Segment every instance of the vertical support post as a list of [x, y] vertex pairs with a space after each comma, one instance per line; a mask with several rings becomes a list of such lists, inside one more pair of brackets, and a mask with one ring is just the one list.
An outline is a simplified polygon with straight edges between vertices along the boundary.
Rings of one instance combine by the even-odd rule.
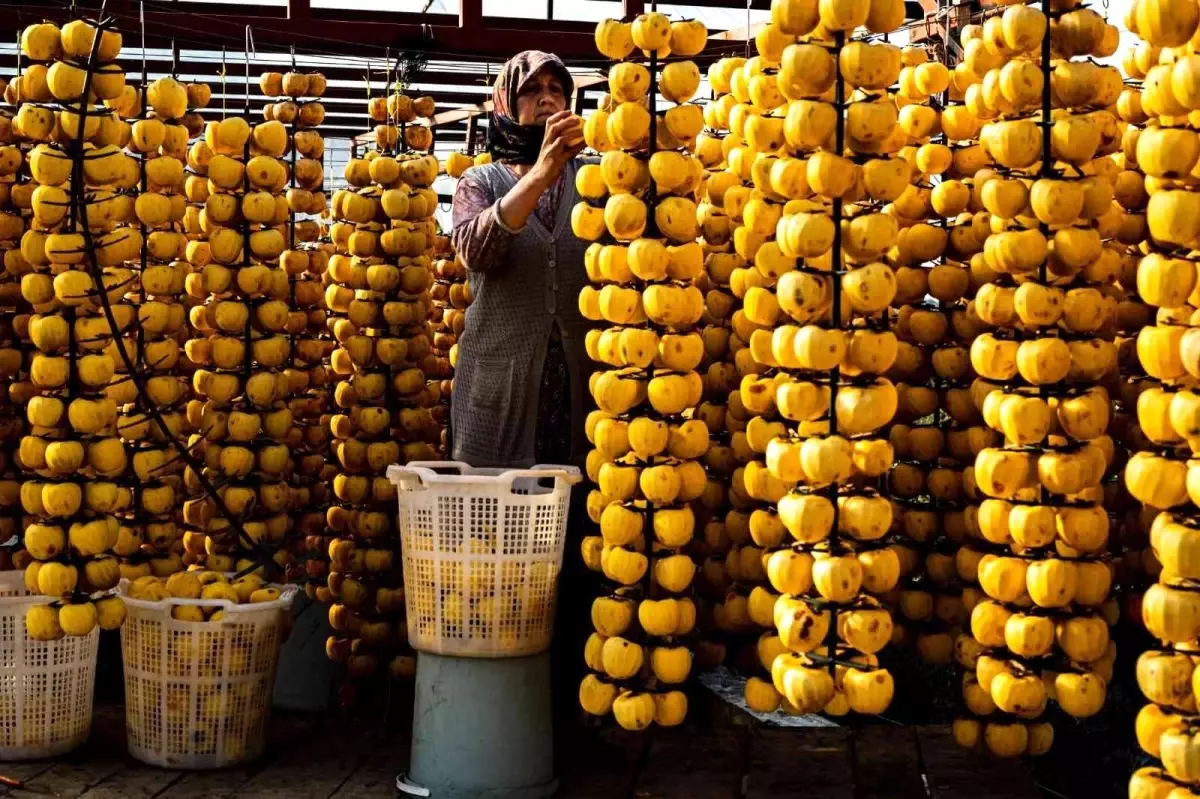
[[1044, 77], [1044, 84], [1042, 92], [1041, 123], [1043, 138], [1043, 149], [1042, 160], [1039, 173], [1041, 177], [1047, 177], [1051, 175], [1053, 166], [1050, 134], [1052, 125], [1052, 88], [1050, 84], [1051, 64], [1051, 10], [1049, 2], [1044, 2], [1045, 32], [1042, 43], [1041, 52], [1042, 61], [1041, 65]]
[[310, 0], [287, 0], [287, 15], [288, 19], [309, 19], [311, 16], [311, 7]]
[[[142, 108], [141, 113], [142, 118], [146, 116], [146, 90], [148, 83], [148, 74], [146, 44], [146, 35], [144, 17], [144, 2], [139, 2], [139, 16], [141, 40], [141, 80], [140, 87]], [[177, 70], [178, 57], [174, 38], [172, 39], [173, 55], [173, 69]], [[141, 159], [143, 178], [145, 177], [144, 172], [145, 157]], [[17, 74], [20, 75], [19, 61], [20, 49], [18, 45], [18, 67]], [[141, 191], [146, 191], [144, 184]], [[224, 61], [224, 54], [221, 59]]]
[[578, 115], [582, 115], [584, 108], [584, 98], [586, 89], [576, 86], [572, 97], [571, 106], [574, 113]]
[[644, 0], [622, 0], [622, 19], [631, 19], [643, 13], [645, 8]]
[[460, 0], [459, 17], [459, 28], [463, 30], [477, 30], [482, 28], [482, 0]]
[[[1039, 178], [1051, 177], [1053, 173], [1053, 165], [1051, 141], [1051, 134], [1053, 125], [1052, 116], [1051, 59], [1051, 3], [1047, 0], [1042, 4], [1045, 17], [1045, 31], [1041, 49], [1041, 65], [1044, 82], [1042, 97], [1041, 119], [1039, 125], [1042, 137], [1042, 158], [1039, 171]], [[1048, 267], [1047, 262], [1044, 258], [1038, 269], [1038, 279], [1044, 286], [1048, 281]], [[1039, 225], [1043, 233], [1048, 233], [1048, 226], [1043, 223]]]
[[[831, 327], [835, 329], [844, 328], [841, 315], [842, 299], [841, 283], [844, 264], [842, 243], [843, 198], [838, 196], [832, 202], [832, 217], [834, 229], [831, 270], [832, 274], [831, 289], [832, 298]], [[834, 105], [837, 115], [834, 151], [840, 156], [845, 152], [845, 78], [839, 69], [836, 76]], [[838, 521], [838, 485], [836, 481], [828, 485], [827, 496], [834, 511], [828, 546], [830, 555], [842, 554], [846, 546], [839, 540]], [[829, 659], [828, 670], [831, 677], [835, 675], [838, 656], [838, 619], [839, 605], [833, 602], [830, 606], [830, 629], [826, 639]], [[834, 366], [829, 375], [830, 387], [828, 436], [838, 435], [837, 401], [840, 378], [840, 367]], [[846, 43], [846, 32], [838, 31], [835, 35], [835, 61], [840, 61], [840, 55]]]
[[473, 114], [467, 118], [466, 143], [466, 155], [475, 156], [476, 143], [477, 115]]
[[[841, 223], [843, 216], [843, 199], [839, 197], [833, 200], [832, 213], [834, 228], [834, 239], [832, 249], [832, 267], [833, 278], [831, 287], [832, 301], [832, 327], [838, 328], [843, 326], [841, 316], [841, 286], [843, 263], [841, 232]], [[835, 84], [835, 98], [834, 105], [837, 112], [836, 125], [835, 152], [842, 155], [845, 147], [845, 80], [839, 70]], [[840, 375], [840, 368], [836, 366], [831, 371], [830, 380], [829, 435], [838, 434], [837, 419], [837, 398]], [[846, 35], [842, 30], [835, 33], [835, 53], [839, 59], [845, 45]], [[831, 498], [836, 512], [837, 487], [835, 483], [831, 489]]]

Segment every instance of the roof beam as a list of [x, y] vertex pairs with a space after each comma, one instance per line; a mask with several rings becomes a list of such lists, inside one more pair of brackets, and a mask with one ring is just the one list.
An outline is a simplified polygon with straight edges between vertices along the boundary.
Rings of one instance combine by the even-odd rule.
[[[481, 113], [481, 102], [489, 95], [482, 92], [464, 91], [459, 86], [447, 86], [427, 92], [434, 98], [439, 114], [451, 114], [450, 119], [464, 119], [472, 113]], [[355, 115], [365, 120], [367, 116], [367, 96], [361, 88], [341, 87], [329, 87], [320, 99], [327, 116], [346, 113]], [[227, 113], [240, 112], [246, 104], [245, 80], [228, 80], [223, 89], [219, 82], [207, 82], [213, 94], [205, 112], [208, 117], [220, 116], [223, 102]], [[258, 114], [265, 105], [277, 102], [282, 98], [267, 97], [261, 94], [256, 80], [251, 80], [249, 102], [253, 114]], [[9, 78], [15, 73], [12, 67], [0, 67], [0, 78]], [[597, 97], [583, 99], [586, 108], [595, 107]], [[377, 87], [373, 95], [381, 96], [385, 93]], [[470, 111], [464, 114], [454, 113], [464, 110]], [[185, 77], [191, 73], [184, 72]]]
[[710, 34], [709, 41], [737, 42], [744, 42], [748, 40], [754, 39], [761, 30], [766, 27], [768, 23], [760, 22], [724, 31], [721, 31]]
[[[483, 16], [481, 0], [461, 0], [458, 15], [359, 10], [349, 13], [339, 8], [313, 8], [310, 0], [287, 0], [284, 7], [261, 6], [214, 2], [179, 4], [149, 0], [145, 16], [148, 43], [166, 45], [174, 38], [183, 44], [197, 44], [214, 49], [243, 46], [246, 26], [251, 28], [256, 44], [284, 47], [295, 45], [298, 52], [344, 55], [347, 49], [378, 57], [388, 50], [394, 53], [405, 50], [428, 52], [446, 56], [465, 55], [492, 57], [502, 61], [522, 49], [541, 49], [557, 53], [567, 62], [596, 59], [592, 22]], [[0, 6], [0, 35], [14, 33], [29, 23], [47, 19], [63, 22], [70, 13], [68, 6], [50, 6], [43, 0], [5, 0]], [[107, 9], [127, 35], [140, 29], [138, 0], [108, 0]], [[694, 0], [693, 6], [746, 10], [746, 5], [739, 0]], [[623, 15], [639, 14], [645, 7], [645, 0], [621, 0]], [[771, 0], [750, 0], [751, 9], [768, 10]], [[83, 0], [80, 6], [99, 6], [98, 0]]]
[[[288, 8], [211, 4], [190, 4], [166, 10], [155, 4], [145, 11], [147, 41], [162, 45], [174, 37], [182, 44], [198, 44], [218, 50], [223, 46], [242, 47], [246, 26], [251, 27], [256, 45], [286, 48], [294, 43], [299, 51], [344, 54], [351, 48], [365, 55], [381, 56], [389, 47], [392, 53], [407, 50], [453, 55], [489, 56], [502, 60], [523, 49], [543, 49], [557, 53], [566, 60], [596, 59], [592, 24], [568, 21], [526, 20], [480, 16], [479, 27], [464, 27], [455, 15], [356, 11], [348, 15], [344, 9], [310, 8], [308, 18], [284, 16]], [[70, 8], [36, 2], [0, 2], [0, 34], [7, 37], [28, 24], [46, 19], [65, 22]], [[108, 9], [126, 35], [139, 29], [137, 6], [132, 0], [110, 0]], [[465, 7], [477, 0], [462, 0]]]
[[[685, 5], [708, 8], [712, 8], [747, 11], [747, 3], [732, 2], [729, 0], [686, 0]], [[750, 0], [749, 7], [750, 10], [770, 10], [771, 4], [771, 0]]]
[[[487, 81], [488, 75], [482, 71], [478, 73], [423, 72], [414, 83], [416, 87], [405, 90], [412, 97], [428, 94], [440, 102], [448, 93], [470, 97], [475, 103], [490, 94], [490, 85]], [[328, 85], [322, 99], [341, 96], [352, 97], [365, 103], [367, 86], [362, 72], [352, 68], [320, 67], [319, 71], [326, 77]], [[174, 73], [183, 80], [204, 82], [217, 91], [222, 82], [217, 72], [220, 64], [209, 62], [198, 62], [182, 59]], [[232, 92], [241, 92], [247, 83], [242, 66], [231, 59], [224, 84]], [[147, 74], [150, 80], [172, 73], [168, 59], [148, 59]], [[135, 57], [121, 60], [128, 80], [133, 84], [141, 78], [141, 60]], [[382, 73], [372, 70], [371, 95], [385, 95], [390, 87]], [[249, 83], [253, 92], [257, 92], [260, 76], [264, 71], [280, 69], [274, 65], [267, 65], [260, 69], [252, 63]], [[15, 75], [15, 60], [11, 54], [0, 53], [0, 75]], [[575, 79], [579, 80], [587, 74], [575, 73]], [[310, 67], [301, 71], [317, 71]], [[491, 76], [494, 82], [495, 72]]]
[[[734, 42], [743, 42], [754, 39], [757, 35], [769, 23], [763, 22], [757, 22], [749, 25], [712, 33], [708, 36], [710, 41]], [[905, 17], [908, 21], [922, 19], [937, 8], [937, 0], [905, 0]], [[714, 7], [724, 7], [720, 0], [688, 0], [689, 4], [697, 6]], [[752, 9], [770, 9], [769, 0], [753, 0]]]

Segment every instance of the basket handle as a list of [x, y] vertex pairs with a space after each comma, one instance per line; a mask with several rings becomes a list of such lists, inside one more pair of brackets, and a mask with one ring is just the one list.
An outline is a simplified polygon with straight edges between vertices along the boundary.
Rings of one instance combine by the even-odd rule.
[[457, 461], [413, 461], [406, 464], [394, 464], [387, 466], [386, 475], [390, 481], [404, 490], [409, 491], [423, 487], [426, 477], [437, 477], [436, 469], [454, 469], [460, 475], [470, 470], [469, 464]]
[[[436, 469], [448, 469], [457, 471], [459, 475], [469, 475], [473, 470], [469, 464], [456, 461], [414, 461], [404, 465], [394, 464], [387, 466], [386, 474], [389, 480], [405, 490], [413, 490], [422, 486], [426, 478], [437, 477]], [[503, 471], [494, 479], [504, 480], [510, 491], [516, 479], [551, 477], [564, 481], [569, 485], [574, 485], [582, 481], [580, 469], [574, 466], [547, 464], [538, 464], [529, 469], [515, 468]]]
[[220, 624], [232, 624], [237, 622], [238, 614], [242, 612], [259, 611], [269, 608], [274, 608], [284, 612], [289, 612], [300, 589], [299, 585], [292, 583], [282, 585], [268, 584], [272, 587], [280, 587], [280, 597], [270, 602], [254, 603], [240, 603], [235, 605], [225, 600], [217, 600], [225, 603], [229, 612], [221, 619]]
[[574, 485], [582, 481], [581, 473], [578, 467], [565, 465], [538, 464], [529, 469], [517, 469], [503, 474], [508, 479], [510, 491], [516, 479], [551, 477], [555, 478], [557, 489], [559, 481], [563, 481], [570, 485]]
[[[152, 601], [133, 598], [128, 592], [132, 581], [122, 577], [115, 593], [127, 604], [145, 609], [164, 610], [177, 606], [193, 606], [219, 608], [235, 614], [249, 609], [261, 610], [267, 607], [274, 607], [285, 611], [291, 608], [300, 590], [299, 586], [291, 583], [282, 585], [266, 584], [280, 589], [280, 597], [270, 602], [256, 603], [233, 603], [226, 599], [183, 599], [175, 597], [166, 597], [162, 600]], [[220, 623], [229, 623], [235, 620], [227, 616]]]
[[278, 601], [282, 604], [282, 608], [286, 610], [291, 608], [296, 598], [300, 591], [300, 586], [292, 582], [281, 586], [281, 595]]

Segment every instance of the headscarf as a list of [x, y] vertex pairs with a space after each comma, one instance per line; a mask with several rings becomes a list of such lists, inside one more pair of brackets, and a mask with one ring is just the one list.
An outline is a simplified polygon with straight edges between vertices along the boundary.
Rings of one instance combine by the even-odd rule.
[[522, 89], [543, 70], [552, 70], [562, 83], [565, 94], [569, 97], [573, 91], [573, 78], [557, 55], [535, 50], [527, 50], [511, 58], [503, 66], [492, 90], [493, 111], [489, 114], [488, 137], [488, 150], [497, 161], [513, 164], [532, 164], [536, 162], [545, 134], [545, 124], [521, 125], [517, 119], [518, 97]]

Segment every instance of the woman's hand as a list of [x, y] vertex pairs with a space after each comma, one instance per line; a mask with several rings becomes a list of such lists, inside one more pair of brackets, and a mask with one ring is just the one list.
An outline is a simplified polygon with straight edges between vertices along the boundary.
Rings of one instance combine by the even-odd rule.
[[585, 146], [582, 121], [578, 116], [564, 110], [553, 115], [547, 119], [543, 143], [537, 162], [530, 171], [522, 176], [515, 187], [502, 198], [499, 205], [499, 220], [510, 229], [518, 229], [524, 226], [529, 217], [535, 210], [539, 197], [555, 184], [564, 168]]
[[582, 119], [570, 111], [564, 110], [553, 115], [547, 119], [544, 138], [537, 165], [538, 170], [552, 182], [570, 160], [583, 150], [585, 144]]

